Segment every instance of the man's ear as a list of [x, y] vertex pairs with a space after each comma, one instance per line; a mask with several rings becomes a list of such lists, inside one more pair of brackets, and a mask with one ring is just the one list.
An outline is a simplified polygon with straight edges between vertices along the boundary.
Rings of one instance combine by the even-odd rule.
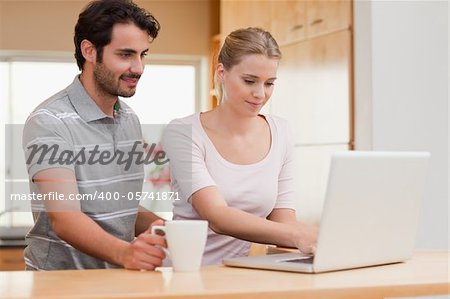
[[81, 50], [82, 54], [86, 61], [93, 63], [97, 62], [96, 61], [96, 49], [94, 45], [89, 41], [85, 39], [81, 43]]

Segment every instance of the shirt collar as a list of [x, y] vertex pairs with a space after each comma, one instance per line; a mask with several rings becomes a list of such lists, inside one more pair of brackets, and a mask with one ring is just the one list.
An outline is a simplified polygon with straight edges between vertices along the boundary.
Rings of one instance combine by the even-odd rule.
[[[111, 117], [105, 114], [97, 105], [94, 100], [90, 97], [79, 79], [79, 75], [77, 75], [73, 81], [71, 85], [68, 86], [67, 91], [69, 99], [71, 103], [80, 117], [87, 122], [90, 122], [102, 119], [107, 118], [111, 119]], [[119, 99], [114, 106], [115, 113], [119, 113], [121, 106]]]

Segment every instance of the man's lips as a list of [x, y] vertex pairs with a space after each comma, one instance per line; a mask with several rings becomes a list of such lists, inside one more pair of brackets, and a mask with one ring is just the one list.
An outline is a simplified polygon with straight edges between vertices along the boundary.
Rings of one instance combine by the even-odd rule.
[[128, 76], [124, 76], [120, 78], [129, 84], [129, 85], [133, 85], [133, 86], [137, 85], [138, 81], [139, 81], [139, 77], [132, 77]]

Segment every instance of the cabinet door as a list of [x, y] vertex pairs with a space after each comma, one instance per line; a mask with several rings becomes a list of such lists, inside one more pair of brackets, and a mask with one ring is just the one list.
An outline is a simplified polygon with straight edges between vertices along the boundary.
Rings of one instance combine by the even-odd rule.
[[209, 76], [210, 80], [209, 85], [210, 89], [209, 90], [209, 103], [207, 109], [212, 109], [216, 107], [219, 103], [217, 98], [215, 94], [214, 85], [214, 77], [216, 68], [218, 61], [218, 57], [220, 49], [221, 44], [220, 43], [220, 35], [215, 35], [211, 40], [210, 46], [209, 67], [210, 65], [209, 72]]
[[312, 1], [307, 1], [307, 33], [308, 37], [312, 37], [344, 29], [348, 29], [350, 27], [352, 15], [352, 4], [351, 0], [314, 0]]
[[280, 46], [281, 45], [306, 39], [306, 1], [278, 0], [274, 1], [272, 1], [271, 14], [271, 31]]
[[0, 249], [0, 271], [10, 271], [25, 270], [25, 264], [23, 256], [23, 248], [4, 248]]
[[223, 39], [232, 31], [240, 28], [253, 27], [259, 27], [269, 31], [271, 22], [270, 17], [271, 1], [248, 0], [246, 1], [234, 0], [221, 0], [221, 34]]
[[336, 151], [345, 151], [349, 149], [346, 145], [326, 145], [322, 146], [299, 146], [295, 147], [294, 152], [295, 169], [294, 176], [294, 189], [296, 196], [296, 207], [298, 219], [310, 223], [318, 224], [320, 222], [326, 191], [331, 158], [332, 153]]
[[271, 101], [272, 112], [287, 119], [292, 127], [294, 143], [299, 144], [345, 144], [350, 142], [351, 79], [351, 38], [349, 30], [345, 30], [315, 39], [282, 47], [283, 58], [280, 62], [275, 89]]

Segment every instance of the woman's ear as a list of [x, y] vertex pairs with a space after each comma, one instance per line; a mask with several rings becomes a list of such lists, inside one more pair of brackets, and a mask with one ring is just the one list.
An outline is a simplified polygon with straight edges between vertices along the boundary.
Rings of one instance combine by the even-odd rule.
[[216, 72], [217, 78], [221, 84], [222, 82], [223, 84], [223, 81], [225, 73], [225, 69], [222, 63], [218, 63], [216, 67]]
[[96, 49], [94, 45], [89, 41], [85, 39], [81, 43], [81, 51], [83, 56], [87, 62], [95, 63], [96, 61]]

